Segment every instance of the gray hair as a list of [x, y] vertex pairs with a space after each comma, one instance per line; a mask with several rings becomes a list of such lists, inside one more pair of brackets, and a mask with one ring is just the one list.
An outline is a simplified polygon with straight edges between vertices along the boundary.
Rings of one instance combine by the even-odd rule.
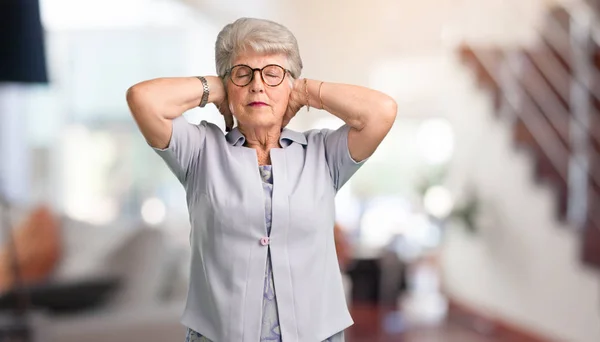
[[272, 21], [262, 19], [248, 18], [241, 18], [227, 25], [218, 34], [215, 46], [215, 58], [217, 74], [223, 79], [236, 57], [249, 49], [257, 53], [272, 54], [282, 54], [287, 56], [289, 66], [285, 66], [291, 71], [293, 78], [299, 78], [303, 67], [296, 38], [289, 29], [282, 25]]

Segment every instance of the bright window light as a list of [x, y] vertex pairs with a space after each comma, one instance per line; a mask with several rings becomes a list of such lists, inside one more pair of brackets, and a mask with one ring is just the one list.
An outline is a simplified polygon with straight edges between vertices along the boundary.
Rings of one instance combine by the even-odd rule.
[[161, 224], [164, 220], [166, 215], [166, 209], [164, 203], [160, 199], [156, 198], [148, 198], [143, 204], [141, 210], [142, 219], [149, 225], [157, 225]]
[[440, 186], [431, 186], [426, 192], [424, 198], [424, 205], [427, 212], [432, 215], [438, 218], [443, 218], [450, 214], [453, 207], [453, 201], [452, 196], [449, 190], [444, 187]]
[[448, 162], [452, 156], [454, 147], [454, 139], [452, 127], [447, 120], [439, 118], [425, 120], [420, 126], [417, 133], [417, 144], [421, 152], [422, 156], [427, 163], [432, 165], [441, 164]]

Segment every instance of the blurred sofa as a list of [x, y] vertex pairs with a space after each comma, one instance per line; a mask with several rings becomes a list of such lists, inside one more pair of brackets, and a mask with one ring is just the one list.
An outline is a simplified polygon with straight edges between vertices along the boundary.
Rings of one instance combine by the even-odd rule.
[[[67, 284], [90, 279], [116, 279], [116, 285], [100, 304], [82, 311], [58, 314], [46, 311], [36, 311], [35, 325], [39, 342], [92, 342], [101, 341], [124, 342], [181, 341], [185, 340], [185, 329], [179, 322], [185, 303], [189, 265], [189, 251], [183, 246], [172, 243], [161, 230], [134, 223], [117, 225], [95, 226], [65, 217], [60, 217], [62, 254], [58, 265], [46, 283], [57, 284]], [[13, 222], [20, 222], [27, 215], [28, 209], [12, 209]]]

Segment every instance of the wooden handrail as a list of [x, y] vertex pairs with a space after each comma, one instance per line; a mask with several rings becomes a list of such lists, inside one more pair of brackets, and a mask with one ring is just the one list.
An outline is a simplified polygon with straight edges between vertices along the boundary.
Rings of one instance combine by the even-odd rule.
[[[577, 44], [569, 44], [569, 48], [575, 53], [585, 54], [585, 50], [583, 46], [586, 42], [577, 41], [573, 41], [568, 32], [559, 24], [555, 18], [549, 16], [548, 19], [551, 29], [543, 31], [539, 29], [538, 34], [546, 40], [549, 44], [572, 68], [574, 63], [571, 55], [561, 46], [560, 41], [569, 41]], [[574, 79], [579, 82], [600, 102], [600, 88], [589, 87], [584, 80], [577, 77]], [[600, 71], [594, 69], [591, 76], [594, 79], [600, 79]]]
[[[540, 73], [528, 59], [522, 59], [523, 66], [529, 66], [527, 75], [533, 77], [521, 77], [524, 87], [524, 91], [529, 92], [533, 100], [542, 110], [542, 114], [549, 120], [561, 139], [567, 143], [569, 140], [569, 117], [568, 112], [554, 94], [542, 77]], [[513, 75], [517, 75], [514, 71], [513, 69]]]
[[561, 64], [557, 57], [549, 53], [545, 50], [550, 48], [545, 43], [539, 47], [543, 49], [542, 51], [536, 50], [536, 52], [544, 52], [543, 56], [538, 53], [529, 53], [528, 56], [547, 78], [550, 83], [560, 96], [563, 101], [567, 103], [569, 102], [569, 82], [571, 78], [569, 71]]
[[[541, 55], [534, 53], [527, 53], [528, 56], [531, 61], [540, 71], [536, 70], [538, 74], [541, 73], [549, 82], [551, 87], [557, 91], [564, 102], [569, 103], [570, 101], [569, 89], [570, 87], [569, 83], [573, 78], [563, 65], [559, 62], [555, 56], [548, 54]], [[589, 132], [592, 138], [600, 144], [600, 130], [592, 130], [587, 124], [576, 118], [577, 124], [582, 126], [585, 130]], [[592, 107], [590, 115], [594, 116], [599, 114], [596, 109]], [[551, 100], [554, 104], [558, 105], [560, 101]], [[544, 88], [548, 88], [544, 81]], [[565, 107], [560, 103], [561, 108]]]
[[[563, 179], [564, 181], [568, 181], [568, 176], [565, 170], [560, 166], [568, 164], [568, 151], [564, 145], [554, 136], [552, 127], [549, 122], [545, 119], [543, 114], [535, 105], [529, 94], [525, 92], [520, 92], [523, 96], [521, 97], [522, 105], [527, 107], [527, 113], [532, 113], [535, 115], [523, 115], [520, 107], [514, 98], [505, 95], [509, 92], [515, 92], [512, 90], [504, 89], [501, 79], [488, 56], [473, 50], [473, 54], [478, 60], [481, 65], [500, 87], [502, 95], [507, 102], [517, 114], [531, 133], [538, 144], [543, 151], [548, 157], [552, 165]], [[507, 65], [510, 69], [512, 75], [515, 73], [515, 66], [507, 60]]]

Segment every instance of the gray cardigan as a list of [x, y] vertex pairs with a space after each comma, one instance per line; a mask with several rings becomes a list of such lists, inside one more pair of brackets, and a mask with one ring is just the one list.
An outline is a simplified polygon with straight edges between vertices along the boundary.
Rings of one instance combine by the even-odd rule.
[[155, 149], [185, 188], [191, 225], [191, 273], [186, 307], [182, 317], [183, 324], [214, 341], [256, 342], [260, 338], [262, 299], [267, 253], [270, 248], [278, 306], [281, 334], [285, 342], [302, 342], [321, 341], [353, 324], [347, 307], [334, 242], [335, 194], [364, 162], [356, 163], [350, 156], [347, 142], [349, 126], [345, 125], [336, 130], [313, 130], [302, 133], [284, 129], [281, 134], [280, 143], [282, 147], [270, 150], [274, 179], [271, 235], [267, 238], [265, 232], [263, 191], [255, 149], [244, 147], [245, 138], [237, 128], [225, 135], [216, 125], [203, 121], [198, 125], [189, 124], [183, 116], [173, 120], [173, 133], [167, 149]]

